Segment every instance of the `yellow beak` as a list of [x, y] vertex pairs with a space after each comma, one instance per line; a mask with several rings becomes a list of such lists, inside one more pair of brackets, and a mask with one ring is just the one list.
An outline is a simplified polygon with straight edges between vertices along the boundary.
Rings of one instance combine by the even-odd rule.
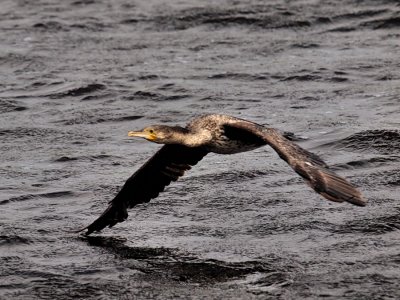
[[144, 138], [151, 141], [156, 139], [156, 136], [157, 135], [146, 132], [140, 131], [129, 131], [128, 134], [129, 137], [139, 137]]

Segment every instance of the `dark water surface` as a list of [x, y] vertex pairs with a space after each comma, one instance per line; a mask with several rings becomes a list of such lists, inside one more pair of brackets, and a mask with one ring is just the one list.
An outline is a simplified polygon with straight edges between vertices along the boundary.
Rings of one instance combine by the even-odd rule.
[[[133, 1], [125, 0], [29, 1], [1, 0], [0, 10], [0, 299], [7, 299], [244, 299], [400, 299], [400, 6], [397, 1], [283, 1]], [[269, 148], [230, 156], [209, 155], [184, 177], [156, 199], [131, 211], [129, 221], [89, 238], [67, 232], [90, 223], [102, 211], [121, 185], [160, 146], [140, 140], [127, 138], [127, 132], [153, 123], [184, 124], [192, 117], [207, 112], [222, 112], [269, 125], [302, 137], [300, 145], [317, 153], [362, 190], [369, 202], [365, 208], [325, 201], [316, 194]]]

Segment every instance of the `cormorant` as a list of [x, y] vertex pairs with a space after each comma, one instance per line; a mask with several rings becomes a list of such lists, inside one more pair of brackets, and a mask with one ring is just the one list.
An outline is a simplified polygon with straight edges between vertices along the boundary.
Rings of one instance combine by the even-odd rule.
[[284, 160], [318, 193], [329, 200], [337, 202], [345, 201], [360, 206], [366, 206], [366, 201], [358, 190], [346, 180], [332, 172], [324, 161], [316, 155], [302, 148], [286, 138], [276, 129], [267, 127], [245, 120], [221, 114], [210, 114], [198, 117], [192, 120], [186, 127], [157, 125], [147, 127], [140, 131], [130, 131], [127, 136], [134, 137], [141, 137], [153, 142], [165, 145], [138, 170], [129, 178], [101, 216], [83, 230], [87, 230], [86, 235], [99, 231], [106, 227], [111, 227], [118, 223], [126, 220], [128, 216], [127, 209], [155, 198], [173, 181], [184, 175], [184, 172], [200, 161], [208, 153], [231, 154], [248, 151], [267, 145], [271, 146], [278, 154]]

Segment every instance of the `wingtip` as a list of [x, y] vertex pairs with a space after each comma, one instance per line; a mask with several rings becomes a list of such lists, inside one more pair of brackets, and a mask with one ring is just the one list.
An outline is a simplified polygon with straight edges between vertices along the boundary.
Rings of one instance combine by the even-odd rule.
[[328, 170], [320, 169], [316, 174], [320, 176], [316, 176], [317, 180], [315, 183], [314, 189], [327, 199], [336, 202], [347, 202], [357, 206], [363, 207], [367, 205], [367, 201], [358, 189], [345, 179], [334, 173]]
[[85, 236], [88, 236], [94, 232], [93, 230], [86, 229], [88, 230], [82, 234]]
[[[65, 230], [65, 232], [75, 234], [80, 234], [86, 236], [87, 236], [91, 234], [96, 231], [100, 231], [102, 230], [92, 228], [92, 224], [87, 226], [86, 226], [82, 228], [69, 230]], [[87, 230], [86, 231], [86, 232], [83, 231]]]
[[[325, 198], [331, 201], [336, 202], [342, 203], [343, 202], [347, 202], [360, 207], [365, 207], [367, 204], [367, 200], [365, 199], [360, 195], [353, 195], [349, 197], [345, 198], [339, 198], [335, 196], [323, 192], [319, 193]], [[358, 190], [357, 193], [359, 194]]]
[[346, 199], [346, 202], [348, 202], [357, 206], [364, 207], [367, 205], [367, 200], [360, 195], [361, 196], [352, 197], [348, 199]]
[[75, 234], [81, 233], [85, 230], [89, 228], [88, 227], [84, 227], [82, 228], [69, 230], [65, 230], [65, 232]]

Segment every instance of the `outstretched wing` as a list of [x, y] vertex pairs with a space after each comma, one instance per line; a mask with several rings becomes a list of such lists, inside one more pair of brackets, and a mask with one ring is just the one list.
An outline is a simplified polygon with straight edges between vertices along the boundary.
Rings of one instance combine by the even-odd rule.
[[152, 199], [157, 197], [172, 181], [176, 181], [179, 177], [183, 176], [185, 171], [188, 170], [205, 156], [209, 152], [202, 148], [191, 148], [180, 145], [165, 145], [137, 171], [129, 178], [116, 196], [110, 203], [108, 207], [99, 218], [83, 230], [87, 229], [86, 236], [95, 231], [100, 231], [107, 226], [112, 228], [116, 223], [125, 221], [128, 216], [127, 209], [135, 206], [138, 204], [148, 202]]
[[360, 206], [365, 206], [366, 202], [361, 193], [350, 183], [347, 180], [332, 172], [324, 161], [316, 155], [302, 148], [284, 137], [278, 130], [271, 128], [267, 128], [257, 124], [249, 122], [240, 122], [225, 125], [226, 129], [225, 132], [229, 132], [232, 136], [236, 133], [243, 135], [243, 130], [250, 134], [263, 140], [275, 150], [281, 158], [287, 162], [315, 191], [324, 197], [332, 201], [339, 202], [345, 201]]

